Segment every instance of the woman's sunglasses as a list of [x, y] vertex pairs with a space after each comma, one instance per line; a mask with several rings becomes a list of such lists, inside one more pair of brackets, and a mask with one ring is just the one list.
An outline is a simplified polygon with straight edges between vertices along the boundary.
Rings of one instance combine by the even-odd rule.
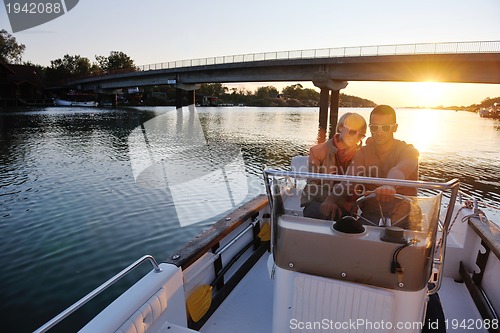
[[393, 129], [396, 124], [388, 125], [374, 125], [370, 124], [369, 127], [371, 132], [378, 132], [380, 128], [385, 132], [387, 132]]
[[357, 135], [361, 138], [364, 138], [366, 135], [365, 134], [358, 131], [350, 128], [346, 126], [343, 127], [346, 128], [348, 130], [348, 134], [352, 136]]

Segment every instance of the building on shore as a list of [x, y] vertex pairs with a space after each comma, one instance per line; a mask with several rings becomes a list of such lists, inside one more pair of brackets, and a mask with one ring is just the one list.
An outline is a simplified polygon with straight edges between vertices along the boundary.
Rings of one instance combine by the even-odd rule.
[[45, 84], [38, 70], [35, 66], [27, 65], [23, 65], [7, 64], [0, 61], [0, 107], [16, 107], [21, 106], [44, 105], [52, 104], [51, 99], [46, 96]]

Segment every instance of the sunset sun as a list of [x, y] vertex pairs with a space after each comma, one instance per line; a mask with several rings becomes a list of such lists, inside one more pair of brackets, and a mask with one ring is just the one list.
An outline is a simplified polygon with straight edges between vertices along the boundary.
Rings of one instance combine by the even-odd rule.
[[429, 107], [437, 106], [445, 104], [446, 97], [446, 85], [442, 83], [436, 82], [429, 81], [425, 82], [417, 82], [413, 83], [413, 90], [415, 98], [418, 100], [418, 106]]

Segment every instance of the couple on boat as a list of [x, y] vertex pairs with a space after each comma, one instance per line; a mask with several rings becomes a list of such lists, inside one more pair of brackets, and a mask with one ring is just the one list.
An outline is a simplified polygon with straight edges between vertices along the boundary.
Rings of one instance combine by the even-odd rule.
[[[308, 172], [336, 174], [408, 180], [418, 180], [418, 164], [419, 152], [414, 146], [403, 141], [395, 139], [394, 135], [398, 127], [395, 110], [387, 105], [379, 105], [371, 111], [368, 127], [364, 118], [356, 113], [346, 113], [338, 121], [336, 132], [333, 138], [310, 148], [308, 167]], [[353, 184], [346, 182], [336, 182], [317, 180], [308, 180], [301, 197], [301, 204], [304, 208], [303, 215], [308, 217], [331, 220], [338, 220], [342, 217], [350, 214], [351, 208], [359, 196], [374, 193], [379, 203], [362, 207], [363, 213], [373, 224], [380, 225], [381, 211], [388, 208], [394, 212], [394, 206], [398, 207], [401, 205], [392, 205], [395, 194], [401, 194], [407, 196], [416, 196], [418, 191], [414, 188]], [[432, 331], [445, 332], [444, 324], [444, 315], [438, 294], [430, 295], [427, 306], [425, 326], [422, 332], [428, 332]], [[362, 141], [369, 127], [371, 135], [362, 147]], [[430, 323], [439, 323], [437, 329], [432, 329]]]
[[[368, 127], [364, 118], [356, 113], [346, 113], [339, 119], [335, 134], [332, 139], [311, 147], [309, 154], [308, 171], [318, 173], [341, 174], [370, 177], [411, 180], [418, 180], [418, 163], [419, 153], [417, 149], [403, 141], [395, 139], [394, 134], [397, 130], [396, 113], [394, 109], [387, 105], [379, 105], [371, 111]], [[337, 220], [343, 216], [348, 215], [354, 202], [359, 196], [374, 193], [381, 205], [389, 205], [396, 194], [415, 196], [417, 190], [403, 187], [366, 185], [317, 180], [309, 180], [302, 193], [301, 204], [304, 208], [303, 216], [322, 219]], [[362, 209], [374, 224], [378, 225], [380, 218], [379, 209], [378, 205], [367, 205]], [[362, 147], [362, 139], [366, 136], [367, 128], [370, 128], [371, 135]]]

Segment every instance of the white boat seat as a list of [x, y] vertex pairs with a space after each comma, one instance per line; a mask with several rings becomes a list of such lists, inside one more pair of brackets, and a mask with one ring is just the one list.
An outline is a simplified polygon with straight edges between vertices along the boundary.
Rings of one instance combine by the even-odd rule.
[[161, 263], [162, 273], [150, 272], [114, 301], [78, 332], [83, 333], [108, 332], [133, 333], [180, 332], [195, 332], [187, 328], [183, 282], [181, 269], [171, 264]]
[[[115, 332], [118, 333], [135, 333], [158, 332], [181, 333], [196, 332], [188, 328], [177, 325], [170, 322], [159, 322], [158, 320], [167, 309], [167, 291], [165, 287], [163, 287], [154, 295], [139, 309]], [[154, 329], [153, 328], [154, 326], [160, 326]]]
[[[300, 184], [295, 180], [288, 192], [283, 197], [283, 202], [286, 214], [297, 216], [303, 216], [303, 208], [300, 204], [301, 200], [301, 194], [302, 192]], [[308, 156], [294, 156], [291, 161], [291, 171], [302, 172], [308, 172]]]
[[297, 188], [291, 188], [287, 193], [283, 195], [283, 205], [285, 210], [285, 214], [295, 216], [303, 216], [303, 207], [301, 207], [301, 190]]
[[291, 171], [300, 172], [308, 172], [308, 156], [294, 156], [291, 161]]

